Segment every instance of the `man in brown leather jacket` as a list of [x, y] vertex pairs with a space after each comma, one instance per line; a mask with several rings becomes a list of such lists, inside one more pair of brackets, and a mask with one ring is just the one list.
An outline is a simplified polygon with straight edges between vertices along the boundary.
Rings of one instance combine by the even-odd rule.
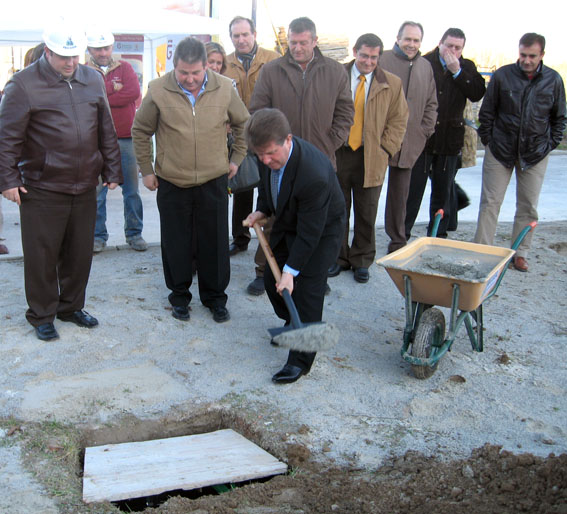
[[102, 79], [96, 71], [79, 64], [79, 56], [85, 53], [86, 43], [85, 33], [63, 21], [44, 32], [45, 53], [38, 61], [15, 75], [6, 86], [0, 109], [0, 190], [5, 198], [18, 204], [20, 208], [26, 298], [29, 307], [25, 315], [40, 340], [51, 340], [60, 337], [53, 323], [55, 317], [89, 329], [99, 322], [83, 310], [92, 257], [96, 208], [96, 190], [99, 174], [111, 190], [122, 181], [119, 148]]

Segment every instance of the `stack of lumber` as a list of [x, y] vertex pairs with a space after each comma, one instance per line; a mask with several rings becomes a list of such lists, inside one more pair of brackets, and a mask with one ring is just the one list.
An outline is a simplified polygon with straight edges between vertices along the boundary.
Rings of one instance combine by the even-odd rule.
[[[332, 58], [340, 62], [345, 62], [350, 58], [349, 39], [343, 36], [323, 35], [318, 37], [318, 47], [325, 56]], [[275, 42], [274, 50], [280, 54], [280, 50], [278, 47], [278, 40], [284, 54], [287, 50], [288, 46], [288, 41], [285, 27], [278, 27], [277, 39]]]

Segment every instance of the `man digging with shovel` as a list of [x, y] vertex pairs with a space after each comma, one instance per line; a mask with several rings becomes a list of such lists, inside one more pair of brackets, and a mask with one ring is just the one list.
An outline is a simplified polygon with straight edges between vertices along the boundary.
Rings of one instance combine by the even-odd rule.
[[[333, 166], [327, 157], [311, 144], [292, 135], [288, 121], [282, 112], [276, 109], [261, 109], [253, 114], [246, 125], [245, 134], [249, 148], [256, 153], [261, 163], [259, 193], [256, 211], [250, 214], [243, 223], [251, 227], [275, 213], [275, 219], [270, 239], [271, 248], [278, 266], [283, 271], [278, 281], [271, 269], [266, 269], [264, 277], [266, 291], [276, 314], [295, 330], [295, 343], [291, 342], [294, 330], [287, 331], [284, 345], [291, 348], [286, 365], [271, 378], [276, 383], [292, 383], [310, 371], [317, 350], [330, 344], [325, 339], [335, 335], [332, 327], [322, 324], [298, 328], [290, 313], [296, 307], [302, 324], [321, 322], [328, 268], [336, 261], [342, 240], [346, 217], [345, 202]], [[292, 301], [283, 299], [284, 290], [289, 291]]]

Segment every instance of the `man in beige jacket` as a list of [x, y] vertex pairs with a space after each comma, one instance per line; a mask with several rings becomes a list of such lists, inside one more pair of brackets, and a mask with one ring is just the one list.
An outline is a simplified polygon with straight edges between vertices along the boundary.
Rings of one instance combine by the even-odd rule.
[[389, 159], [388, 187], [385, 211], [385, 230], [390, 239], [387, 251], [390, 253], [406, 245], [407, 241], [405, 227], [406, 205], [409, 190], [412, 169], [425, 146], [426, 141], [435, 131], [438, 105], [433, 71], [429, 62], [421, 56], [419, 51], [423, 37], [423, 27], [418, 22], [405, 21], [400, 28], [393, 49], [384, 52], [380, 60], [381, 68], [400, 77], [408, 103], [409, 115], [406, 132], [400, 151]]
[[[254, 22], [248, 18], [237, 16], [229, 24], [230, 37], [235, 49], [226, 59], [226, 70], [224, 75], [234, 80], [240, 96], [248, 109], [251, 97], [257, 79], [264, 64], [280, 57], [276, 52], [259, 47], [256, 41], [256, 32]], [[229, 250], [230, 256], [246, 250], [251, 239], [249, 229], [242, 226], [242, 221], [253, 209], [254, 189], [234, 194], [232, 216], [232, 233], [233, 241], [230, 245]], [[259, 247], [256, 259], [260, 258], [263, 273], [265, 259], [262, 251]], [[260, 293], [264, 292], [263, 283]]]
[[[141, 106], [136, 115], [132, 129], [135, 154], [142, 173], [144, 185], [151, 190], [157, 189], [157, 202], [160, 215], [162, 258], [166, 285], [171, 291], [169, 298], [174, 318], [185, 321], [190, 320], [189, 307], [192, 296], [189, 290], [192, 282], [193, 238], [197, 239], [197, 253], [199, 280], [199, 293], [202, 304], [210, 309], [216, 322], [226, 322], [231, 318], [226, 307], [227, 297], [225, 290], [230, 280], [230, 266], [228, 250], [228, 200], [227, 191], [228, 177], [235, 174], [246, 153], [246, 145], [243, 134], [244, 125], [249, 116], [246, 108], [232, 84], [232, 80], [206, 70], [207, 59], [204, 45], [198, 39], [187, 37], [177, 45], [174, 55], [174, 70], [151, 82]], [[231, 125], [234, 138], [232, 157], [229, 164], [226, 140], [226, 123]], [[156, 156], [153, 164], [151, 137], [156, 136]]]
[[[338, 178], [345, 199], [348, 215], [352, 202], [354, 209], [354, 236], [349, 247], [349, 218], [338, 260], [329, 270], [329, 276], [336, 276], [341, 272], [352, 268], [356, 282], [365, 283], [370, 279], [368, 269], [374, 260], [376, 252], [375, 239], [375, 223], [379, 199], [389, 159], [399, 151], [405, 134], [408, 117], [408, 108], [400, 78], [379, 68], [379, 60], [384, 48], [380, 37], [370, 33], [359, 37], [353, 49], [355, 60], [345, 65], [355, 103], [355, 121], [347, 140], [336, 152]], [[358, 89], [360, 93], [360, 104], [356, 101]]]

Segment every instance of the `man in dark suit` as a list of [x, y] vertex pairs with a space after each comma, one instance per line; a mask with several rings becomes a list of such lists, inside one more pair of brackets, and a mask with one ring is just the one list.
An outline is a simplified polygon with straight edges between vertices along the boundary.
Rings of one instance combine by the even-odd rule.
[[[277, 283], [270, 269], [266, 268], [264, 276], [265, 288], [277, 316], [289, 324], [290, 317], [281, 294], [285, 288], [290, 291], [302, 322], [321, 322], [328, 268], [336, 261], [342, 241], [346, 218], [345, 202], [333, 167], [329, 159], [313, 145], [292, 135], [289, 123], [283, 113], [276, 109], [261, 109], [253, 114], [246, 126], [245, 132], [249, 148], [256, 153], [261, 163], [260, 170], [261, 177], [257, 209], [245, 219], [251, 225], [274, 214], [275, 218], [270, 239], [270, 246], [282, 272], [281, 282]], [[291, 383], [309, 372], [316, 354], [290, 350], [286, 365], [271, 378], [275, 383]]]

